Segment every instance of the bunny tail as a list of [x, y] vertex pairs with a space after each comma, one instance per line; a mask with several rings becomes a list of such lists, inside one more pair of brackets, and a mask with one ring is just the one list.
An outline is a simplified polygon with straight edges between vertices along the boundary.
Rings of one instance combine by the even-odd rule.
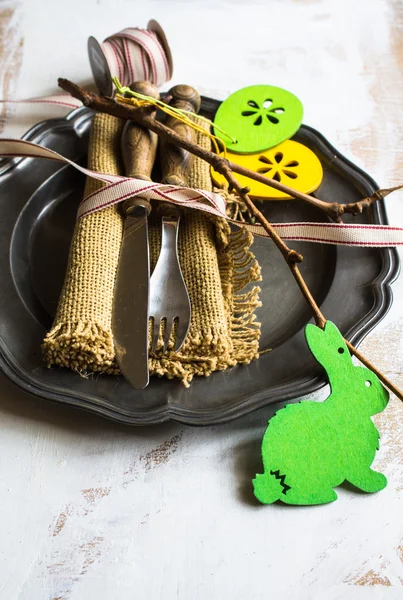
[[254, 480], [253, 479], [254, 494], [258, 501], [264, 504], [270, 504], [280, 499], [283, 493], [283, 488], [281, 484], [280, 480], [271, 474], [258, 474]]

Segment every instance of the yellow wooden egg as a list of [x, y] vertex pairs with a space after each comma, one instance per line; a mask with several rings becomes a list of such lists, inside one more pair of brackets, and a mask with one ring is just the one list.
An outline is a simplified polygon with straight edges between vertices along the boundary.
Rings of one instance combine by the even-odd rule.
[[[323, 170], [320, 160], [310, 149], [298, 142], [292, 140], [288, 140], [266, 151], [252, 154], [238, 154], [227, 152], [228, 160], [280, 182], [304, 193], [310, 193], [318, 188], [323, 178]], [[250, 197], [258, 199], [287, 199], [291, 196], [247, 177], [233, 173], [242, 186], [250, 187]], [[220, 185], [225, 181], [224, 177], [211, 169], [211, 174], [215, 184]]]

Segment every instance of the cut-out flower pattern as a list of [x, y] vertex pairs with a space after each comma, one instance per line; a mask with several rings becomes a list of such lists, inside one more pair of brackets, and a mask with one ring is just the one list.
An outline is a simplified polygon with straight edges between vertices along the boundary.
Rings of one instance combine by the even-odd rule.
[[274, 156], [274, 162], [264, 155], [261, 155], [258, 160], [265, 165], [257, 169], [258, 173], [264, 174], [268, 177], [280, 182], [283, 176], [293, 180], [298, 178], [298, 169], [296, 173], [295, 169], [299, 166], [299, 162], [295, 160], [290, 160], [289, 158], [285, 158], [283, 152], [277, 152]]
[[252, 100], [246, 101], [249, 108], [241, 113], [243, 117], [252, 118], [254, 126], [260, 126], [266, 119], [271, 123], [275, 125], [279, 123], [279, 119], [277, 115], [284, 113], [284, 108], [275, 105], [272, 99], [268, 98], [262, 102], [261, 107], [256, 101]]

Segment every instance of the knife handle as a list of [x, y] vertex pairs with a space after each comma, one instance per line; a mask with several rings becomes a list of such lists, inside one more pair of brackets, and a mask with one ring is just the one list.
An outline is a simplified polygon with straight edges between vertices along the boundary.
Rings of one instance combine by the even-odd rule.
[[143, 198], [139, 197], [134, 197], [128, 199], [123, 202], [122, 208], [122, 212], [125, 217], [130, 215], [135, 216], [142, 216], [145, 210], [147, 213], [147, 217], [151, 211], [151, 205], [149, 201]]
[[[146, 128], [144, 128], [132, 121], [127, 121], [123, 129], [121, 139], [121, 149], [125, 170], [125, 175], [147, 181], [151, 181], [151, 174], [155, 159], [157, 149], [158, 135]], [[129, 87], [134, 91], [159, 99], [159, 93], [155, 85], [150, 82], [144, 81], [132, 83]], [[124, 215], [132, 213], [135, 208], [139, 206], [140, 199], [130, 198], [123, 203], [122, 211]], [[147, 202], [147, 209], [149, 212], [150, 206]]]
[[[186, 185], [187, 178], [187, 174], [193, 163], [194, 157], [191, 153], [164, 140], [161, 140], [160, 145], [161, 179], [163, 183], [175, 185]], [[186, 85], [175, 85], [167, 94], [171, 97], [170, 106], [196, 113], [200, 110], [201, 101], [200, 96], [196, 90], [190, 86]], [[194, 144], [196, 140], [196, 133], [194, 129], [173, 117], [168, 117], [165, 125]]]

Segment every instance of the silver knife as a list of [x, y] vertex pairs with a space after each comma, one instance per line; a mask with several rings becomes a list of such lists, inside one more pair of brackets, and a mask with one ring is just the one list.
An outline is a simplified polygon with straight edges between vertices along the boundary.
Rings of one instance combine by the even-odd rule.
[[[122, 373], [135, 389], [142, 389], [147, 386], [149, 381], [148, 360], [148, 327], [149, 283], [150, 271], [149, 262], [148, 217], [151, 207], [147, 200], [137, 197], [126, 200], [121, 208], [125, 219], [122, 243], [115, 285], [112, 325], [117, 362]], [[156, 134], [129, 121], [124, 127], [122, 134], [122, 153], [126, 175], [149, 181], [156, 154], [158, 138]], [[158, 89], [150, 82], [137, 82], [129, 87], [133, 90], [159, 99]]]

